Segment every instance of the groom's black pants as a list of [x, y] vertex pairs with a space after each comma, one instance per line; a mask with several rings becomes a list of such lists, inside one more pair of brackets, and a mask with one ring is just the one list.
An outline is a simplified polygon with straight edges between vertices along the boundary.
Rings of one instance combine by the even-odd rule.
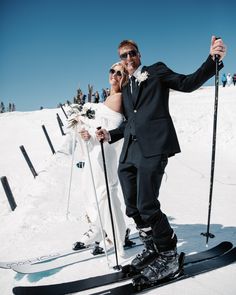
[[138, 142], [135, 140], [131, 140], [127, 153], [125, 161], [123, 163], [119, 163], [118, 173], [126, 205], [126, 212], [127, 216], [133, 218], [138, 228], [144, 228], [151, 227], [154, 242], [159, 251], [166, 251], [176, 247], [177, 239], [175, 236], [166, 216], [160, 209], [160, 203], [158, 199], [160, 186], [168, 159], [167, 155], [159, 155], [147, 158], [143, 157]]

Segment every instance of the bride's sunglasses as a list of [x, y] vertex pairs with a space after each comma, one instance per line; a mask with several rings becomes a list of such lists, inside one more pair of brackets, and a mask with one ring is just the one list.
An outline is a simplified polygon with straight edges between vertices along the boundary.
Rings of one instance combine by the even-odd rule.
[[109, 73], [112, 75], [116, 74], [118, 77], [122, 77], [122, 73], [123, 74], [120, 70], [116, 71], [115, 69], [111, 69], [110, 68]]

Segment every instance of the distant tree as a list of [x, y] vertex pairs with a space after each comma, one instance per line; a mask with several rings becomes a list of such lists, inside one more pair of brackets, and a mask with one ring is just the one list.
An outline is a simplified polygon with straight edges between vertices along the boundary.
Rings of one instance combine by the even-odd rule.
[[91, 102], [92, 100], [93, 86], [89, 84], [88, 85], [88, 102]]
[[43, 106], [42, 107], [41, 105], [40, 110], [43, 110]]
[[10, 112], [12, 111], [12, 105], [13, 104], [9, 103], [7, 111]]
[[5, 111], [5, 107], [3, 102], [1, 102], [0, 107], [0, 113], [4, 113]]
[[79, 104], [83, 104], [83, 95], [84, 97], [82, 90], [80, 88], [77, 90], [77, 94], [74, 98], [74, 103]]
[[104, 102], [106, 99], [110, 94], [110, 89], [108, 88], [104, 89], [103, 87], [102, 92], [102, 98]]
[[83, 94], [82, 99], [82, 103], [83, 105], [86, 101], [86, 96], [87, 95]]
[[105, 101], [107, 96], [106, 90], [103, 88], [102, 87], [102, 92], [101, 97], [102, 95], [102, 100]]
[[14, 102], [12, 105], [12, 111], [16, 111], [16, 108]]
[[100, 97], [98, 91], [97, 91], [93, 94], [94, 98], [94, 103], [99, 103], [100, 99]]

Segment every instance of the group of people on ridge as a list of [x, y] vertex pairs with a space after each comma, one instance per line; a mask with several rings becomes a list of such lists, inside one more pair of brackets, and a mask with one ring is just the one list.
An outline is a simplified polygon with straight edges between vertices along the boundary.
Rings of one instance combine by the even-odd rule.
[[226, 85], [229, 86], [233, 83], [235, 87], [236, 83], [236, 73], [232, 76], [229, 72], [227, 75], [224, 73], [223, 73], [221, 78], [222, 86], [225, 87]]

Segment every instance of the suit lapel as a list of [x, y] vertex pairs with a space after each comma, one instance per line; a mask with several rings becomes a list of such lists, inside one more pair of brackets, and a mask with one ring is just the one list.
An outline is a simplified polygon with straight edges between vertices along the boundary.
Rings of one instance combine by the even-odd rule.
[[[142, 82], [135, 90], [133, 94], [131, 94], [130, 86], [129, 83], [124, 87], [123, 92], [126, 100], [128, 100], [128, 105], [129, 103], [130, 108], [133, 108], [132, 109], [137, 105], [138, 101], [143, 85], [144, 82]], [[141, 72], [145, 71], [146, 67], [144, 66], [141, 71]]]
[[[140, 88], [140, 84], [139, 86], [135, 87], [134, 92], [133, 90], [132, 97], [133, 105], [135, 106], [136, 105], [139, 92]], [[138, 83], [137, 81], [136, 83]]]
[[130, 86], [128, 84], [124, 87], [123, 92], [124, 94], [123, 99], [127, 100], [123, 102], [126, 104], [129, 104], [129, 106], [132, 110], [133, 108], [133, 100], [132, 95], [130, 90]]
[[[140, 83], [133, 94], [133, 102], [134, 106], [136, 106], [138, 102], [139, 96], [140, 93], [143, 85], [143, 81], [142, 83]], [[141, 73], [144, 72], [146, 67], [145, 66], [141, 69]], [[139, 83], [138, 80], [137, 83]]]

